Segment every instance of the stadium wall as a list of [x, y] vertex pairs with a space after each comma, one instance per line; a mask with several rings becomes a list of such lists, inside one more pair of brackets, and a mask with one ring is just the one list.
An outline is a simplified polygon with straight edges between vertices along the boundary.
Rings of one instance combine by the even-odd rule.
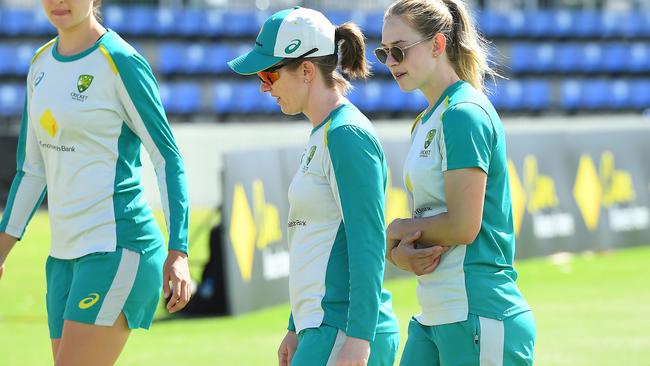
[[[647, 162], [650, 151], [650, 124], [618, 117], [611, 121], [598, 124], [562, 121], [508, 124], [508, 156], [518, 259], [562, 251], [603, 250], [650, 243], [650, 167]], [[286, 238], [286, 218], [288, 213], [287, 190], [303, 151], [302, 147], [269, 148], [263, 146], [225, 154], [223, 162], [223, 185], [224, 233], [222, 253], [226, 253], [225, 280], [230, 313], [236, 314], [287, 301], [289, 260]], [[408, 140], [385, 130], [382, 134], [392, 137], [383, 142], [389, 166], [389, 186], [387, 191], [386, 222], [399, 217], [409, 217], [406, 192], [401, 180], [401, 166], [408, 150]], [[399, 274], [392, 266], [386, 276], [394, 276]], [[398, 127], [408, 132], [409, 127], [402, 124]]]

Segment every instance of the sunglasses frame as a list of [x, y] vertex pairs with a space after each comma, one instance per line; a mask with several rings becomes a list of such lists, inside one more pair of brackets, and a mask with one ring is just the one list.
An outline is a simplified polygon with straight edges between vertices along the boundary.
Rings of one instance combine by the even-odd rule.
[[[390, 55], [399, 63], [403, 62], [406, 56], [406, 50], [419, 44], [429, 40], [433, 38], [435, 34], [415, 42], [403, 47], [396, 46], [392, 46], [387, 48], [381, 47], [375, 49], [373, 53], [377, 59], [380, 63], [385, 64], [388, 60], [388, 56]], [[379, 54], [385, 55], [380, 57]], [[396, 56], [400, 54], [402, 56]]]
[[[279, 63], [264, 70], [256, 73], [261, 82], [269, 86], [273, 85], [279, 78], [279, 74], [278, 70], [287, 65], [294, 62], [299, 61], [312, 54], [318, 51], [318, 48], [314, 48], [295, 58], [286, 58], [279, 62]], [[268, 76], [268, 80], [264, 79]]]

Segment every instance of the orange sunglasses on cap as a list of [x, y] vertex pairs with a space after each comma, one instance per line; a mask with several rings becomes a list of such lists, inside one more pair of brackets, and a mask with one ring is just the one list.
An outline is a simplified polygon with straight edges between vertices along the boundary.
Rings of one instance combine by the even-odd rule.
[[313, 53], [318, 51], [318, 48], [314, 48], [302, 55], [296, 58], [288, 58], [278, 64], [267, 69], [256, 73], [261, 82], [269, 86], [273, 85], [280, 77], [278, 70], [290, 63], [297, 61]]

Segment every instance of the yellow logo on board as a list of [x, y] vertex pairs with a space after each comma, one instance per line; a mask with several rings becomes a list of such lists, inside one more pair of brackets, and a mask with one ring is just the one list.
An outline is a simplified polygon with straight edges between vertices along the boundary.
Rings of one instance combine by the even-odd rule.
[[611, 151], [604, 151], [601, 156], [599, 169], [600, 173], [601, 183], [603, 187], [603, 196], [602, 201], [604, 207], [609, 207], [618, 203], [630, 203], [634, 201], [636, 197], [636, 194], [633, 185], [632, 177], [630, 173], [622, 170], [617, 170], [615, 166], [614, 156]]
[[46, 109], [42, 116], [40, 117], [39, 122], [40, 126], [52, 137], [54, 137], [58, 130], [58, 125], [50, 109]]
[[528, 203], [527, 208], [530, 213], [535, 213], [547, 208], [557, 207], [559, 204], [559, 200], [556, 192], [554, 180], [549, 176], [543, 175], [539, 173], [538, 165], [536, 157], [532, 155], [529, 155], [524, 158], [524, 185], [526, 189], [528, 197]]
[[86, 297], [79, 302], [78, 307], [83, 310], [90, 308], [98, 302], [101, 296], [97, 293], [91, 293]]
[[590, 156], [585, 154], [580, 157], [576, 178], [574, 185], [573, 192], [577, 205], [587, 228], [592, 231], [596, 229], [598, 225], [600, 214], [600, 210], [602, 195], [602, 188], [596, 168], [594, 163]]
[[631, 173], [616, 168], [614, 154], [607, 150], [601, 154], [598, 171], [590, 155], [582, 155], [580, 161], [573, 192], [584, 221], [588, 229], [594, 231], [598, 226], [602, 206], [607, 209], [610, 227], [615, 231], [620, 231], [646, 228], [649, 224], [649, 213], [646, 207], [632, 205], [636, 198], [636, 194]]
[[233, 201], [230, 228], [230, 239], [242, 278], [246, 281], [251, 281], [254, 256], [256, 247], [261, 250], [269, 245], [282, 239], [282, 233], [280, 225], [279, 215], [277, 207], [265, 201], [264, 184], [258, 179], [252, 183], [253, 197], [253, 212], [250, 207], [243, 184], [239, 183], [234, 186]]

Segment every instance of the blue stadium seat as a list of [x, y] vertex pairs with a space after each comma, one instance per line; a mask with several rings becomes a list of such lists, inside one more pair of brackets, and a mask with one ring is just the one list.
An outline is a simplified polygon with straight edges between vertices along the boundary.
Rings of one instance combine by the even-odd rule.
[[604, 57], [603, 52], [603, 46], [599, 43], [590, 43], [592, 42], [582, 45], [582, 53], [580, 57], [577, 61], [581, 71], [588, 72], [600, 72], [603, 68]]
[[510, 55], [509, 59], [511, 71], [515, 73], [527, 72], [534, 71], [538, 71], [534, 62], [537, 58], [534, 56], [536, 48], [529, 43], [517, 42], [519, 43], [513, 43], [510, 49]]
[[574, 32], [571, 36], [578, 37], [599, 37], [601, 30], [601, 12], [592, 10], [584, 10], [576, 13], [574, 21]]
[[606, 55], [602, 60], [602, 70], [609, 72], [620, 72], [626, 70], [629, 57], [629, 47], [621, 43], [613, 43], [602, 47], [605, 49]]
[[175, 112], [181, 114], [191, 114], [199, 112], [201, 109], [201, 90], [199, 85], [189, 82], [182, 82], [177, 84], [173, 90], [174, 102], [173, 104]]
[[555, 67], [555, 63], [559, 56], [556, 56], [557, 52], [557, 47], [552, 43], [541, 43], [534, 47], [534, 54], [531, 54], [530, 59], [531, 64], [534, 71], [539, 72], [543, 72], [552, 71]]
[[497, 84], [492, 79], [488, 79], [485, 83], [485, 93], [488, 98], [493, 105], [497, 110], [501, 109], [502, 99], [501, 101], [500, 94], [496, 92]]
[[634, 108], [645, 109], [650, 108], [650, 79], [643, 80], [637, 80], [631, 82], [631, 103]]
[[548, 81], [540, 79], [524, 80], [523, 87], [523, 97], [522, 104], [525, 109], [532, 110], [540, 110], [548, 108], [550, 105], [550, 87]]
[[236, 97], [234, 99], [235, 110], [239, 113], [258, 113], [263, 112], [265, 108], [260, 103], [261, 92], [259, 90], [259, 83], [247, 82], [241, 82], [236, 84], [235, 85], [235, 93]]
[[124, 33], [130, 35], [143, 35], [155, 33], [155, 29], [151, 27], [152, 20], [155, 20], [157, 16], [157, 11], [153, 6], [137, 5], [127, 6], [123, 7], [126, 13], [126, 20]]
[[26, 8], [4, 8], [2, 20], [0, 27], [2, 27], [4, 33], [10, 35], [15, 35], [30, 34], [34, 17], [33, 10]]
[[150, 26], [154, 27], [150, 30], [158, 36], [171, 35], [175, 34], [178, 20], [177, 21], [177, 16], [179, 9], [170, 7], [159, 7], [155, 12], [155, 20]]
[[27, 74], [33, 57], [35, 54], [37, 48], [34, 44], [24, 43], [15, 47], [12, 52], [14, 53], [12, 57], [13, 61], [13, 65], [12, 69], [14, 75], [18, 75], [22, 76]]
[[164, 43], [160, 46], [159, 53], [159, 57], [157, 65], [158, 72], [165, 74], [172, 74], [180, 72], [182, 70], [184, 59], [184, 49], [182, 45], [178, 43]]
[[524, 105], [523, 100], [526, 92], [524, 88], [523, 82], [516, 80], [506, 80], [497, 86], [497, 92], [501, 94], [500, 97], [502, 100], [501, 104], [503, 109], [511, 111], [516, 110], [524, 109]]
[[0, 87], [0, 116], [18, 116], [23, 112], [25, 93], [25, 87], [21, 84], [2, 84]]
[[645, 30], [648, 25], [646, 15], [642, 13], [634, 11], [635, 12], [629, 12], [625, 14], [625, 18], [621, 27], [622, 35], [625, 37], [636, 37], [650, 34], [650, 30]]
[[224, 29], [226, 20], [224, 20], [224, 12], [220, 10], [210, 9], [205, 11], [203, 27], [203, 33], [207, 36], [215, 37], [224, 35]]
[[163, 84], [160, 87], [160, 93], [162, 102], [166, 112], [172, 114], [189, 114], [196, 113], [201, 111], [201, 93], [200, 86], [196, 84], [187, 82]]
[[477, 17], [479, 28], [482, 34], [489, 38], [494, 37], [498, 37], [506, 35], [508, 31], [509, 27], [509, 22], [507, 19], [507, 13], [485, 9], [479, 13]]
[[173, 103], [172, 86], [170, 83], [162, 82], [160, 83], [159, 84], [159, 90], [160, 98], [164, 108], [167, 113], [171, 113], [170, 108], [174, 108], [172, 106]]
[[645, 43], [638, 42], [630, 45], [629, 48], [629, 58], [627, 58], [627, 67], [629, 71], [636, 72], [646, 72], [650, 70], [650, 46]]
[[107, 5], [103, 7], [103, 11], [104, 25], [110, 28], [119, 33], [124, 34], [128, 33], [127, 26], [128, 28], [128, 23], [134, 20], [129, 18], [126, 12], [123, 7], [112, 5]]
[[368, 11], [366, 14], [366, 21], [364, 31], [365, 36], [369, 38], [373, 38], [380, 39], [381, 37], [381, 32], [383, 24], [383, 20], [384, 12], [382, 11]]
[[345, 10], [329, 10], [324, 13], [324, 14], [330, 21], [331, 23], [335, 25], [339, 25], [344, 23], [350, 20], [350, 12]]
[[183, 73], [192, 74], [202, 73], [208, 71], [207, 65], [208, 61], [207, 55], [209, 55], [205, 46], [197, 43], [192, 44], [190, 43], [186, 43], [182, 52], [182, 64], [180, 65], [180, 69]]
[[223, 25], [224, 33], [232, 37], [241, 37], [246, 36], [253, 37], [257, 35], [261, 26], [260, 23], [258, 27], [258, 21], [256, 13], [252, 11], [242, 10], [229, 10], [223, 13], [223, 17], [228, 20]]
[[226, 44], [221, 43], [209, 46], [207, 50], [207, 57], [205, 63], [205, 67], [207, 72], [219, 74], [231, 72], [227, 64], [227, 62], [238, 56], [235, 52], [235, 47], [231, 44]]
[[352, 91], [347, 94], [346, 97], [353, 104], [358, 107], [361, 111], [365, 112], [369, 112], [363, 104], [365, 101], [364, 94], [364, 90], [366, 82], [360, 81], [353, 81], [352, 83], [353, 87]]
[[388, 95], [389, 91], [385, 82], [375, 81], [368, 81], [360, 91], [363, 92], [359, 107], [363, 112], [373, 112], [384, 111], [388, 109], [388, 105], [390, 102]]
[[588, 80], [584, 82], [583, 89], [582, 107], [588, 109], [602, 109], [608, 107], [608, 100], [610, 96], [608, 82], [604, 80]]
[[629, 82], [625, 80], [614, 80], [609, 82], [608, 88], [609, 90], [609, 96], [606, 100], [606, 105], [611, 108], [620, 109], [633, 107], [631, 99], [631, 86]]
[[650, 36], [650, 10], [644, 10], [646, 11], [639, 12], [641, 25], [640, 24], [641, 30], [640, 35], [646, 37]]
[[521, 36], [539, 38], [548, 38], [549, 36], [553, 36], [553, 31], [555, 30], [554, 21], [554, 14], [548, 10], [540, 10], [538, 11], [528, 11], [526, 12], [514, 11], [509, 14], [517, 14], [516, 16], [510, 15], [510, 29], [509, 36]]
[[620, 12], [606, 11], [602, 11], [600, 14], [601, 19], [600, 24], [600, 33], [602, 37], [617, 37], [621, 35], [622, 31], [621, 20], [622, 22], [622, 15]]
[[601, 35], [604, 37], [626, 37], [630, 36], [635, 37], [644, 33], [645, 21], [643, 14], [637, 12], [607, 11], [603, 11], [601, 14]]
[[555, 58], [555, 64], [553, 68], [555, 72], [556, 71], [564, 73], [569, 73], [577, 71], [580, 69], [581, 55], [581, 48], [575, 43], [565, 43], [557, 46], [557, 55]]
[[237, 111], [234, 105], [235, 95], [234, 84], [229, 82], [218, 82], [213, 85], [212, 91], [212, 101], [211, 105], [213, 113], [222, 114], [229, 114]]
[[204, 35], [205, 13], [204, 9], [192, 8], [184, 8], [178, 10], [177, 17], [177, 30], [180, 35], [187, 36], [199, 36]]
[[562, 107], [568, 110], [574, 110], [582, 107], [583, 84], [579, 80], [573, 79], [562, 81], [561, 104]]
[[0, 75], [5, 75], [13, 73], [13, 61], [14, 57], [13, 52], [13, 47], [4, 44], [0, 44]]
[[551, 26], [548, 30], [549, 34], [559, 38], [568, 38], [573, 37], [575, 32], [576, 16], [576, 12], [574, 11], [562, 9], [556, 10], [550, 10], [551, 16]]

